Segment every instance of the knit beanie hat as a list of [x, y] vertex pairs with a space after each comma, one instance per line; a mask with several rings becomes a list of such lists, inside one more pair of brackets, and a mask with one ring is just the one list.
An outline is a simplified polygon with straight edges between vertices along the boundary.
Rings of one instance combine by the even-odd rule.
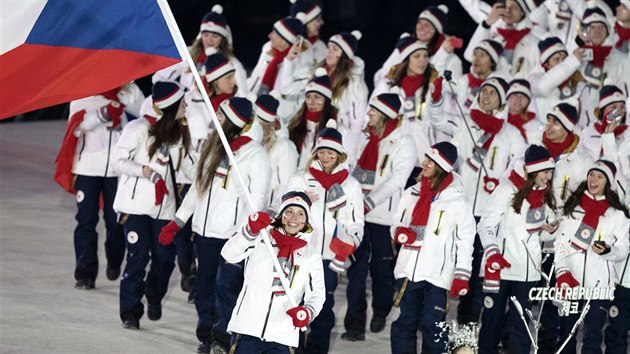
[[369, 105], [383, 114], [387, 117], [391, 119], [395, 119], [398, 117], [401, 106], [401, 102], [399, 94], [394, 93], [383, 93], [373, 98]]
[[498, 76], [491, 76], [485, 80], [482, 84], [480, 88], [481, 90], [485, 86], [490, 86], [494, 88], [497, 92], [499, 96], [499, 105], [505, 104], [506, 100], [506, 92], [509, 88], [508, 83], [502, 78]]
[[625, 102], [626, 98], [624, 94], [619, 87], [606, 80], [603, 87], [600, 89], [599, 96], [599, 108], [604, 109], [608, 105], [617, 102]]
[[493, 61], [495, 65], [498, 65], [500, 56], [503, 51], [503, 46], [499, 42], [489, 39], [481, 41], [475, 49], [479, 48], [483, 50], [490, 56]]
[[179, 103], [184, 96], [184, 91], [178, 84], [174, 82], [164, 81], [158, 81], [153, 85], [152, 90], [152, 94], [153, 104], [160, 109], [163, 109]]
[[448, 22], [448, 18], [447, 15], [449, 11], [448, 7], [445, 5], [440, 5], [436, 6], [430, 5], [423, 11], [419, 14], [418, 20], [424, 19], [431, 23], [431, 24], [436, 30], [439, 34], [443, 34]]
[[211, 83], [228, 74], [235, 71], [234, 67], [229, 60], [224, 55], [220, 53], [214, 47], [210, 47], [205, 50], [207, 57], [204, 64], [206, 82]]
[[347, 33], [349, 32], [344, 32], [335, 35], [330, 38], [329, 42], [334, 43], [340, 47], [343, 52], [347, 55], [349, 59], [353, 59], [358, 49], [358, 42], [362, 37], [362, 33], [357, 30]]
[[277, 118], [277, 110], [279, 105], [279, 101], [273, 94], [277, 94], [274, 90], [268, 94], [259, 95], [255, 102], [255, 110], [258, 117], [262, 120], [266, 122], [274, 122]]
[[458, 152], [456, 147], [452, 143], [444, 141], [434, 144], [431, 148], [426, 154], [427, 157], [433, 161], [443, 169], [447, 173], [452, 171], [453, 167], [457, 160], [458, 156]]
[[403, 33], [397, 42], [396, 47], [399, 53], [399, 63], [401, 63], [405, 60], [412, 54], [418, 50], [424, 50], [428, 51], [428, 47], [419, 40], [412, 36], [407, 33]]
[[315, 92], [320, 94], [329, 99], [332, 99], [332, 85], [329, 77], [325, 68], [316, 68], [315, 75], [306, 86], [306, 93]]
[[326, 125], [326, 128], [322, 129], [318, 134], [313, 151], [316, 151], [320, 149], [325, 148], [333, 150], [340, 154], [345, 152], [342, 143], [342, 135], [337, 129], [337, 125], [335, 119], [329, 119]]
[[281, 216], [287, 207], [292, 206], [296, 206], [301, 208], [305, 211], [306, 217], [306, 224], [309, 224], [310, 214], [310, 210], [312, 203], [310, 199], [307, 194], [303, 192], [293, 191], [289, 191], [282, 196], [282, 202], [280, 206], [278, 215]]
[[574, 105], [567, 102], [561, 102], [554, 106], [548, 114], [556, 118], [563, 126], [568, 132], [572, 132], [579, 118], [577, 109]]
[[276, 32], [281, 37], [288, 43], [291, 45], [295, 44], [298, 40], [298, 36], [303, 36], [305, 29], [303, 20], [305, 16], [304, 13], [299, 13], [294, 17], [289, 16], [279, 20], [274, 23], [273, 28]]
[[252, 117], [253, 110], [252, 103], [248, 99], [240, 97], [233, 97], [223, 101], [219, 106], [219, 108], [229, 121], [238, 127], [242, 128], [250, 122]]
[[555, 162], [550, 153], [547, 149], [541, 146], [537, 145], [532, 145], [525, 150], [524, 163], [525, 172], [530, 174], [538, 172], [555, 168]]
[[310, 0], [289, 0], [292, 4], [290, 7], [290, 15], [293, 17], [297, 16], [298, 13], [305, 13], [304, 21], [304, 25], [310, 22], [319, 16], [323, 12], [320, 6], [314, 2]]
[[612, 188], [615, 186], [615, 178], [617, 170], [616, 165], [612, 162], [604, 159], [600, 159], [595, 162], [591, 167], [588, 172], [592, 170], [596, 170], [602, 172], [606, 177]]
[[538, 46], [541, 57], [540, 60], [541, 63], [546, 63], [548, 59], [552, 57], [555, 53], [563, 52], [568, 55], [568, 51], [566, 47], [562, 41], [557, 37], [549, 37], [545, 39], [538, 42]]
[[531, 103], [532, 94], [530, 88], [530, 82], [524, 79], [515, 79], [510, 82], [510, 86], [509, 89], [506, 94], [506, 98], [509, 98], [510, 95], [516, 93], [520, 93], [526, 96], [529, 100]]
[[208, 13], [203, 17], [200, 29], [200, 32], [209, 32], [216, 33], [224, 37], [229, 37], [229, 27], [226, 18], [222, 15], [223, 11], [223, 7], [217, 4], [212, 7], [211, 12]]

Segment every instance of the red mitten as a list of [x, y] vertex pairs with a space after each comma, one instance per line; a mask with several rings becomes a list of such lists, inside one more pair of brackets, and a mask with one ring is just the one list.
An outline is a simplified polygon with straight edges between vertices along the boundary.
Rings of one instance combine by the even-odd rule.
[[342, 273], [345, 269], [344, 267], [346, 259], [355, 251], [356, 247], [339, 239], [339, 236], [332, 239], [329, 248], [335, 253], [335, 257], [329, 265], [330, 269], [338, 273]]
[[164, 199], [164, 195], [168, 195], [169, 193], [163, 178], [158, 178], [154, 185], [155, 187], [155, 205], [160, 205]]
[[442, 93], [443, 77], [440, 76], [433, 81], [433, 88], [431, 92], [431, 100], [434, 104], [435, 103], [440, 101], [442, 97]]
[[488, 261], [486, 261], [483, 284], [482, 283], [483, 293], [498, 293], [500, 288], [501, 270], [493, 269]]
[[571, 288], [579, 286], [580, 284], [573, 276], [570, 271], [566, 271], [561, 273], [561, 274], [557, 276], [556, 281], [558, 287], [563, 287], [564, 283], [566, 286]]
[[111, 130], [116, 129], [121, 123], [121, 116], [124, 110], [124, 105], [116, 101], [112, 101], [107, 107], [107, 113], [111, 120], [111, 121], [112, 122], [107, 125], [111, 124], [111, 125], [107, 127]]
[[395, 241], [399, 244], [404, 244], [408, 245], [413, 243], [416, 239], [416, 234], [414, 230], [408, 227], [398, 227], [395, 232], [395, 236], [394, 237]]
[[495, 253], [487, 258], [486, 265], [486, 267], [491, 267], [491, 269], [495, 270], [499, 270], [505, 268], [510, 268], [511, 264], [500, 254], [499, 253]]
[[468, 292], [469, 290], [469, 281], [464, 279], [456, 278], [454, 278], [451, 285], [450, 294], [451, 297], [465, 296]]
[[170, 245], [173, 241], [175, 234], [181, 229], [177, 224], [175, 221], [170, 221], [167, 225], [162, 228], [159, 237], [159, 243], [164, 246], [166, 246]]
[[248, 219], [248, 224], [249, 230], [252, 235], [256, 235], [263, 229], [270, 225], [271, 221], [269, 214], [262, 212], [258, 212], [250, 215]]
[[298, 306], [293, 308], [286, 311], [286, 312], [292, 319], [294, 327], [301, 328], [307, 326], [310, 322], [311, 318], [311, 314], [309, 310], [305, 307], [301, 306]]

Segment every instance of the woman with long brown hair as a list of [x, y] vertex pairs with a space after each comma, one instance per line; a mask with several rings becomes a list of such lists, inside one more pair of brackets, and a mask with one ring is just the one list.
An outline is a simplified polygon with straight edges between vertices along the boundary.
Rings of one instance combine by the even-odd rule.
[[[196, 162], [189, 154], [190, 138], [185, 117], [184, 91], [178, 84], [171, 82], [158, 82], [153, 85], [152, 102], [149, 98], [141, 111], [142, 117], [127, 124], [113, 154], [120, 177], [119, 185], [114, 204], [114, 210], [121, 215], [120, 219], [127, 242], [127, 263], [120, 283], [120, 316], [125, 328], [138, 329], [140, 319], [144, 313], [144, 306], [141, 301], [144, 294], [147, 298], [148, 306], [148, 318], [155, 321], [160, 319], [162, 311], [161, 302], [168, 288], [168, 282], [175, 265], [175, 246], [165, 247], [158, 243], [159, 230], [174, 216], [177, 204], [176, 196], [175, 175], [180, 170], [193, 179]], [[150, 270], [145, 281], [145, 267], [151, 259]]]
[[477, 228], [484, 251], [484, 271], [483, 292], [485, 296], [483, 301], [484, 309], [481, 318], [482, 324], [479, 343], [479, 351], [483, 353], [497, 353], [497, 348], [505, 325], [509, 338], [509, 351], [516, 353], [529, 353], [531, 345], [529, 337], [521, 321], [516, 306], [510, 303], [506, 321], [505, 309], [510, 297], [514, 297], [524, 310], [532, 307], [528, 294], [541, 278], [539, 271], [542, 262], [541, 241], [552, 238], [549, 234], [554, 232], [558, 227], [554, 212], [555, 202], [552, 186], [552, 179], [555, 163], [548, 150], [538, 145], [531, 145], [525, 152], [524, 161], [516, 161], [508, 177], [501, 182], [491, 195], [487, 210], [482, 216]]
[[254, 204], [254, 211], [263, 209], [270, 173], [270, 164], [268, 155], [260, 143], [259, 131], [251, 128], [254, 121], [253, 107], [249, 100], [237, 96], [221, 102], [217, 115], [240, 170], [245, 186], [241, 186], [234, 173], [216, 130], [212, 132], [202, 148], [199, 163], [193, 183], [181, 206], [173, 219], [160, 233], [160, 243], [170, 244], [175, 234], [192, 215], [192, 229], [196, 234], [195, 245], [198, 264], [196, 281], [197, 293], [195, 301], [198, 317], [196, 333], [200, 343], [197, 351], [208, 353], [212, 345], [227, 348], [230, 336], [225, 332], [242, 283], [242, 267], [225, 263], [220, 257], [221, 248], [232, 235], [237, 232], [249, 213], [244, 193], [249, 193]]

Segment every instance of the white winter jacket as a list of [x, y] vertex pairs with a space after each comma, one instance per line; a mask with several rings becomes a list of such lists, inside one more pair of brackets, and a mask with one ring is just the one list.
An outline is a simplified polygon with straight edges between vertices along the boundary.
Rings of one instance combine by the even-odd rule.
[[[511, 264], [511, 268], [502, 268], [501, 273], [501, 279], [514, 281], [531, 282], [540, 280], [541, 276], [538, 270], [542, 261], [541, 241], [552, 239], [550, 235], [544, 231], [528, 232], [526, 225], [527, 211], [530, 205], [527, 199], [523, 200], [521, 212], [517, 214], [512, 207], [512, 198], [518, 190], [506, 177], [490, 196], [489, 203], [490, 207], [486, 209], [477, 227], [482, 245], [486, 251], [497, 248], [504, 258]], [[547, 223], [552, 223], [555, 219], [554, 211], [545, 204], [544, 211], [546, 215]], [[483, 271], [488, 254], [484, 252], [481, 274]]]
[[118, 93], [118, 98], [124, 106], [124, 112], [121, 116], [121, 125], [118, 129], [112, 130], [108, 129], [106, 112], [102, 112], [111, 101], [103, 96], [97, 95], [77, 100], [70, 103], [69, 117], [83, 110], [87, 111], [82, 122], [73, 134], [79, 138], [75, 152], [72, 173], [77, 175], [107, 177], [114, 177], [118, 175], [114, 168], [113, 150], [120, 136], [123, 127], [131, 117], [135, 118], [139, 116], [140, 107], [144, 99], [144, 95], [135, 83], [131, 83]]
[[597, 160], [603, 156], [603, 144], [604, 135], [607, 137], [606, 138], [615, 140], [614, 144], [619, 146], [625, 141], [630, 140], [630, 132], [627, 128], [621, 135], [615, 137], [613, 133], [601, 134], [597, 131], [593, 122], [590, 126], [583, 130], [581, 136], [583, 140], [585, 148], [586, 146], [592, 159]]
[[[293, 347], [298, 347], [299, 333], [300, 329], [293, 326], [291, 317], [285, 312], [291, 308], [286, 296], [273, 296], [272, 291], [272, 282], [274, 278], [273, 264], [265, 245], [260, 236], [251, 242], [244, 234], [241, 227], [234, 237], [230, 238], [222, 249], [221, 254], [227, 262], [236, 263], [245, 260], [244, 282], [227, 328], [228, 332], [248, 335], [259, 338], [264, 341], [274, 342]], [[304, 304], [313, 310], [316, 315], [320, 312], [325, 301], [325, 289], [323, 265], [320, 253], [308, 245], [293, 252], [293, 266], [289, 275], [289, 280], [295, 302], [299, 304], [303, 300]], [[296, 236], [307, 241], [311, 235], [301, 233]], [[277, 254], [277, 247], [273, 249]], [[275, 244], [270, 236], [271, 242]]]
[[[179, 220], [185, 222], [193, 215], [192, 230], [199, 236], [227, 239], [237, 232], [239, 227], [253, 211], [262, 210], [266, 203], [265, 197], [269, 186], [269, 180], [271, 176], [269, 155], [255, 138], [239, 149], [234, 157], [246, 185], [245, 191], [241, 186], [234, 172], [230, 169], [225, 177], [219, 177], [215, 176], [210, 187], [202, 194], [198, 193], [196, 180], [193, 182], [189, 191], [183, 201], [175, 216]], [[248, 192], [252, 200], [254, 210], [250, 210], [244, 194]]]
[[[415, 145], [412, 138], [406, 130], [400, 126], [379, 142], [379, 153], [375, 175], [375, 183], [373, 189], [367, 193], [364, 198], [368, 198], [376, 206], [365, 215], [365, 221], [382, 225], [391, 225], [393, 221], [392, 217], [397, 207], [407, 180], [413, 170], [414, 164], [417, 158]], [[369, 134], [364, 133], [363, 138], [360, 142], [358, 151], [359, 151], [358, 157], [360, 157], [369, 140]], [[354, 164], [356, 170], [356, 161]]]
[[[394, 271], [395, 278], [407, 278], [413, 282], [426, 281], [438, 287], [449, 290], [455, 273], [465, 278], [470, 278], [472, 267], [472, 256], [475, 233], [475, 221], [469, 201], [463, 192], [460, 177], [455, 174], [453, 182], [435, 197], [431, 204], [431, 209], [425, 230], [421, 248], [416, 247], [421, 244], [418, 240], [409, 246], [403, 245], [400, 249]], [[420, 189], [420, 184], [416, 184], [404, 191], [401, 201], [394, 216], [394, 222], [391, 227], [391, 234], [393, 238], [398, 227], [409, 227], [415, 205], [419, 199]]]
[[277, 212], [281, 203], [282, 195], [287, 191], [286, 187], [290, 179], [295, 173], [297, 169], [298, 160], [299, 156], [295, 145], [288, 137], [288, 132], [285, 127], [275, 132], [277, 139], [269, 152], [271, 167], [270, 187], [266, 190], [268, 195], [266, 198], [268, 204], [267, 209]]
[[[177, 191], [173, 177], [177, 173], [173, 169], [180, 170], [189, 178], [193, 178], [196, 170], [196, 161], [189, 155], [184, 155], [184, 150], [181, 141], [177, 144], [169, 147], [168, 151], [170, 163], [164, 164], [158, 163], [158, 155], [162, 154], [157, 151], [151, 159], [148, 155], [148, 150], [154, 138], [148, 136], [150, 123], [142, 116], [126, 125], [113, 153], [116, 169], [120, 174], [117, 193], [114, 202], [113, 207], [116, 212], [137, 215], [147, 215], [154, 219], [169, 220], [174, 217], [176, 206], [175, 198]], [[148, 166], [162, 177], [168, 190], [167, 194], [160, 205], [155, 205], [155, 186], [148, 178], [143, 176], [143, 165]]]
[[568, 270], [582, 287], [595, 287], [597, 280], [601, 283], [596, 287], [605, 288], [614, 287], [619, 280], [619, 275], [615, 267], [615, 263], [626, 259], [629, 251], [629, 237], [630, 221], [620, 210], [609, 207], [605, 214], [599, 218], [599, 223], [591, 244], [598, 240], [604, 241], [612, 250], [606, 255], [597, 255], [590, 246], [584, 251], [579, 251], [571, 245], [571, 239], [580, 225], [585, 211], [578, 205], [573, 213], [573, 217], [565, 216], [561, 219], [560, 228], [556, 231], [556, 235], [555, 252], [556, 274]]
[[[313, 226], [314, 230], [308, 241], [321, 254], [323, 259], [328, 260], [334, 259], [335, 255], [329, 247], [334, 234], [346, 243], [353, 244], [358, 247], [363, 237], [364, 227], [363, 202], [363, 196], [359, 182], [349, 174], [346, 179], [341, 185], [347, 201], [344, 206], [331, 212], [326, 205], [326, 198], [330, 192], [325, 190], [321, 184], [315, 179], [307, 169], [298, 173], [292, 177], [286, 189], [318, 194], [319, 199], [312, 203], [309, 223]], [[340, 165], [332, 172], [336, 173], [348, 167], [344, 165]], [[314, 167], [320, 170], [322, 167]]]

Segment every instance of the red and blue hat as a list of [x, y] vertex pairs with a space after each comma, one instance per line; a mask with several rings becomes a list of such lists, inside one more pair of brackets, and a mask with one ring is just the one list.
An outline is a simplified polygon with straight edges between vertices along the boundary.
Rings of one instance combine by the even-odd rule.
[[362, 32], [356, 30], [349, 33], [347, 32], [343, 32], [332, 36], [329, 41], [339, 46], [343, 52], [347, 55], [349, 59], [353, 59], [358, 49], [358, 42], [362, 37]]
[[431, 148], [425, 155], [439, 166], [447, 173], [452, 171], [458, 157], [458, 152], [456, 147], [452, 143], [444, 141], [434, 144]]
[[184, 96], [184, 90], [177, 83], [168, 81], [158, 81], [153, 85], [152, 90], [152, 94], [153, 104], [160, 109], [163, 109], [179, 103]]
[[322, 129], [318, 134], [313, 151], [316, 151], [324, 148], [333, 150], [340, 154], [345, 153], [342, 143], [342, 135], [337, 129], [337, 122], [333, 119], [329, 119], [326, 125], [326, 128]]
[[223, 7], [217, 4], [212, 7], [211, 12], [208, 13], [203, 17], [200, 29], [201, 33], [205, 32], [209, 32], [216, 33], [226, 38], [229, 37], [229, 27], [226, 18], [222, 15], [223, 11]]
[[331, 81], [327, 73], [326, 69], [320, 67], [315, 70], [315, 75], [309, 82], [306, 87], [305, 93], [314, 92], [318, 93], [329, 99], [332, 99], [332, 86]]
[[429, 6], [423, 11], [419, 14], [418, 20], [424, 19], [431, 23], [431, 24], [436, 30], [439, 34], [443, 34], [448, 22], [448, 18], [447, 15], [449, 11], [448, 6], [441, 4], [443, 5], [433, 6], [434, 5]]
[[537, 145], [532, 145], [525, 150], [524, 159], [524, 164], [525, 172], [530, 173], [534, 173], [555, 168], [555, 161], [548, 150], [544, 147]]
[[250, 123], [251, 121], [253, 110], [252, 103], [248, 99], [240, 97], [233, 97], [223, 101], [219, 106], [219, 108], [229, 121], [238, 127], [241, 128]]

